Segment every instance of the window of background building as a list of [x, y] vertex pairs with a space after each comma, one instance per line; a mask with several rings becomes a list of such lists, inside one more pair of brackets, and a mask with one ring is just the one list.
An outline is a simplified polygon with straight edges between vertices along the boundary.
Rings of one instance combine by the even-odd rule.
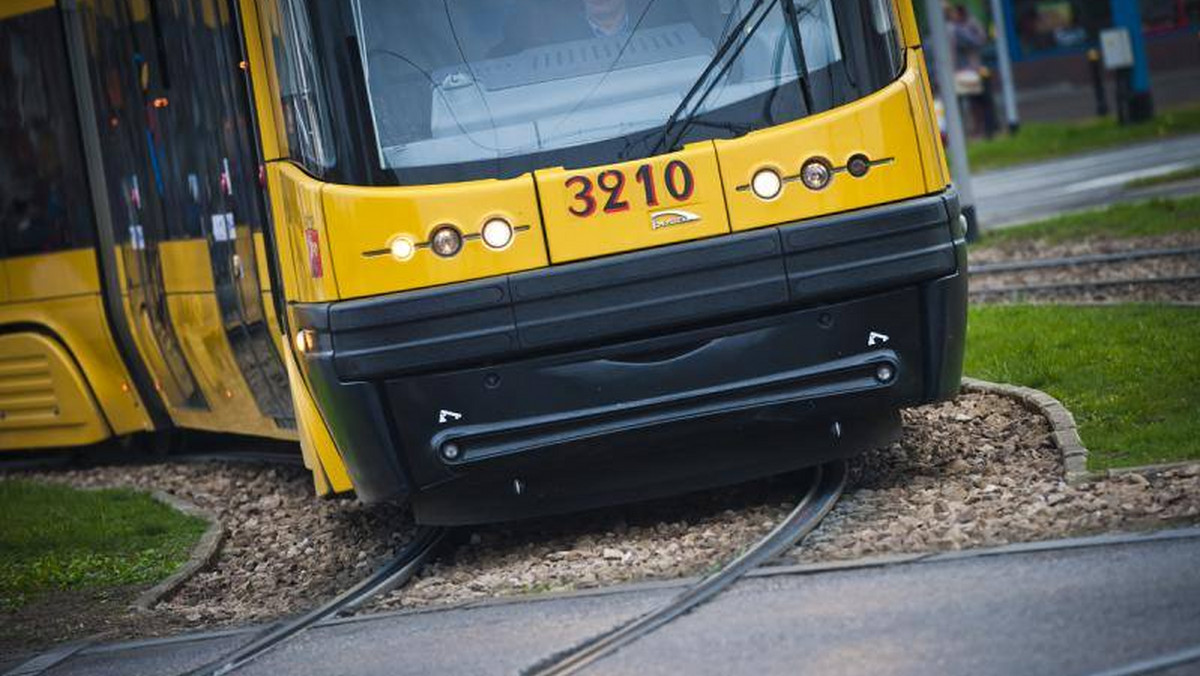
[[1014, 9], [1016, 28], [1022, 54], [1027, 57], [1042, 52], [1080, 48], [1094, 43], [1098, 38], [1099, 31], [1111, 24], [1111, 8], [1108, 0], [1015, 0]]

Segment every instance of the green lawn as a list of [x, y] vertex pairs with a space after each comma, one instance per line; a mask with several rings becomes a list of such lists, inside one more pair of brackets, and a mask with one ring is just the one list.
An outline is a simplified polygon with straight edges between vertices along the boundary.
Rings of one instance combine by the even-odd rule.
[[985, 246], [1019, 240], [1042, 240], [1048, 243], [1057, 243], [1079, 239], [1088, 236], [1127, 237], [1152, 236], [1181, 231], [1200, 230], [1200, 196], [1177, 199], [1160, 199], [1137, 203], [1120, 204], [1104, 209], [1066, 215], [1024, 225], [984, 232], [977, 246]]
[[1200, 320], [1200, 309], [1150, 305], [1129, 305], [1088, 307], [1035, 305], [990, 305], [971, 308], [965, 371], [973, 377], [1028, 386], [1043, 390], [1062, 401], [1075, 415], [1083, 441], [1090, 451], [1089, 467], [1097, 469], [1200, 459]]
[[973, 142], [969, 144], [968, 153], [972, 171], [978, 171], [1152, 139], [1192, 133], [1200, 133], [1200, 106], [1190, 106], [1164, 112], [1153, 120], [1142, 124], [1121, 126], [1112, 118], [1095, 119], [1077, 122], [1057, 123], [1028, 123], [1022, 125], [1017, 135]]
[[191, 548], [208, 527], [203, 520], [181, 514], [144, 493], [122, 489], [84, 491], [62, 486], [7, 479], [0, 483], [0, 609], [15, 609], [42, 592], [63, 589], [89, 589], [155, 582], [165, 577], [187, 559]]
[[1152, 176], [1134, 180], [1126, 184], [1126, 188], [1143, 188], [1152, 187], [1187, 181], [1200, 178], [1200, 165], [1191, 167], [1156, 176]]

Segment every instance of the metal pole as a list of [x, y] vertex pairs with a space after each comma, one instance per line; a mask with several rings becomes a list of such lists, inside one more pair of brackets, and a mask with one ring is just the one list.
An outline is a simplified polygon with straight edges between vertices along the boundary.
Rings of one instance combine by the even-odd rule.
[[1003, 94], [1007, 125], [1010, 133], [1016, 133], [1020, 125], [1020, 120], [1012, 70], [1011, 55], [1009, 50], [1007, 18], [1001, 0], [991, 0], [992, 17], [996, 43], [997, 58]]
[[954, 65], [949, 46], [949, 34], [942, 7], [942, 0], [925, 0], [926, 15], [929, 21], [929, 34], [926, 41], [934, 57], [934, 71], [945, 113], [952, 179], [958, 191], [963, 214], [968, 222], [968, 240], [978, 237], [978, 225], [964, 130], [954, 79]]

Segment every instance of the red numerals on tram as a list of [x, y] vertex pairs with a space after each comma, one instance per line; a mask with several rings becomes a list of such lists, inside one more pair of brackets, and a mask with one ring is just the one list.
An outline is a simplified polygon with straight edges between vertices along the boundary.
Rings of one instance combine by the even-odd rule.
[[[628, 210], [631, 206], [626, 196], [627, 176], [619, 170], [604, 170], [594, 180], [584, 175], [571, 176], [566, 182], [567, 188], [573, 191], [573, 203], [568, 209], [572, 215], [582, 218], [590, 217], [600, 210], [606, 213], [616, 213]], [[694, 195], [695, 183], [693, 173], [686, 163], [674, 159], [666, 165], [661, 181], [666, 193], [675, 201], [684, 202]], [[654, 174], [654, 167], [648, 163], [638, 166], [634, 174], [634, 180], [642, 189], [646, 206], [655, 207], [660, 205], [658, 181]]]

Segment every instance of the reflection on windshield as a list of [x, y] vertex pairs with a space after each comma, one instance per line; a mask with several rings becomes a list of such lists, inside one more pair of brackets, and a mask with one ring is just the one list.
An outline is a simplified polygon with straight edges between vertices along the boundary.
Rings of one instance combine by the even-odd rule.
[[797, 63], [803, 61], [811, 74], [844, 58], [831, 0], [795, 0], [803, 59], [796, 58], [795, 41], [780, 0], [765, 0], [771, 11], [750, 36], [729, 35], [756, 3], [752, 0], [414, 0], [400, 4], [391, 0], [354, 0], [355, 16], [382, 167], [402, 169], [500, 159], [570, 148], [612, 139], [633, 138], [661, 128], [708, 66], [719, 46], [732, 37], [743, 42], [732, 65], [695, 109], [699, 113], [743, 107], [732, 119], [707, 119], [693, 126], [711, 130], [708, 137], [770, 125], [808, 113], [799, 96]]

